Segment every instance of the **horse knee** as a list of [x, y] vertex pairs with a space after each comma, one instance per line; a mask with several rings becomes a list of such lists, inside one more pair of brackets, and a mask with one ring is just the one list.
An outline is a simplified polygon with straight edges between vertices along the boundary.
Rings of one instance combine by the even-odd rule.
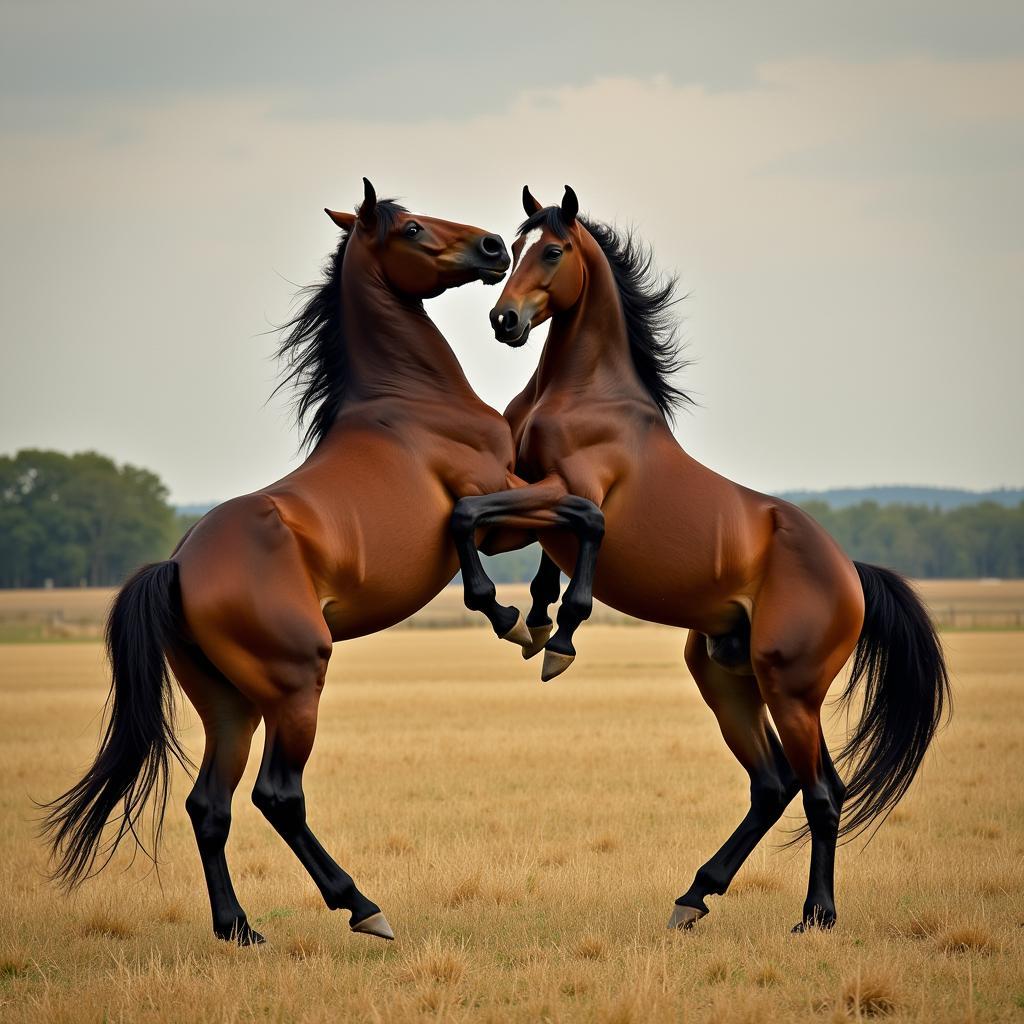
[[306, 816], [304, 796], [301, 787], [290, 784], [276, 784], [258, 779], [252, 794], [252, 801], [277, 831], [283, 835], [293, 834], [305, 826]]
[[471, 536], [475, 531], [477, 523], [477, 515], [472, 497], [463, 497], [456, 502], [450, 520], [450, 529], [455, 536], [462, 538]]
[[589, 539], [599, 541], [603, 539], [605, 531], [605, 516], [599, 507], [591, 500], [574, 495], [570, 495], [563, 500], [562, 505], [563, 510], [570, 514], [581, 534]]

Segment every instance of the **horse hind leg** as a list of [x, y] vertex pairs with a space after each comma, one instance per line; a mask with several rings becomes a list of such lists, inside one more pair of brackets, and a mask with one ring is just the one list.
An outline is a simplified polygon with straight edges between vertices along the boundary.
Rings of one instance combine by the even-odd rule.
[[750, 853], [779, 819], [800, 787], [778, 739], [767, 720], [764, 703], [753, 678], [731, 672], [711, 659], [708, 650], [712, 645], [708, 638], [691, 630], [684, 657], [705, 701], [715, 714], [726, 743], [750, 777], [750, 806], [744, 818], [723, 845], [697, 872], [689, 889], [677, 899], [668, 927], [672, 929], [688, 929], [709, 912], [705, 899], [710, 895], [723, 895]]
[[250, 749], [252, 736], [261, 717], [254, 704], [241, 694], [197, 651], [191, 657], [179, 652], [169, 657], [176, 676], [202, 718], [206, 737], [204, 756], [194, 784], [185, 805], [193, 826], [209, 895], [214, 933], [217, 937], [243, 946], [262, 943], [265, 939], [250, 926], [233, 888], [225, 853], [231, 822], [232, 797], [244, 771]]
[[292, 850], [312, 878], [329, 909], [349, 909], [351, 930], [390, 940], [394, 938], [392, 929], [378, 906], [361, 893], [348, 873], [337, 864], [316, 838], [306, 822], [306, 805], [302, 782], [303, 770], [311, 751], [315, 735], [318, 704], [326, 663], [325, 657], [315, 680], [264, 710], [266, 729], [266, 745], [258, 777], [252, 795], [253, 801]]
[[778, 732], [785, 755], [800, 783], [811, 842], [811, 856], [807, 894], [801, 920], [792, 930], [799, 932], [811, 927], [832, 928], [836, 921], [834, 882], [835, 859], [845, 788], [831, 760], [822, 733], [820, 711], [829, 686], [848, 653], [844, 646], [831, 651], [826, 657], [793, 653], [792, 632], [787, 639], [764, 628], [755, 612], [752, 658], [760, 688]]
[[832, 928], [836, 921], [834, 874], [836, 850], [846, 790], [830, 758], [821, 729], [821, 708], [830, 686], [857, 645], [864, 619], [864, 595], [856, 569], [812, 520], [788, 506], [775, 510], [783, 525], [774, 536], [764, 579], [755, 600], [751, 624], [751, 660], [760, 690], [777, 729], [786, 756], [800, 784], [810, 837], [811, 854], [807, 894], [797, 932], [813, 927]]

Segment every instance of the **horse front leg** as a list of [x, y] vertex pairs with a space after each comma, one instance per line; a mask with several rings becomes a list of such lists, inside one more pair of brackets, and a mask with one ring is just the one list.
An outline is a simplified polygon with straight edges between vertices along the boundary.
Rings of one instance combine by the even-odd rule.
[[589, 616], [592, 605], [592, 587], [597, 555], [604, 532], [604, 517], [599, 508], [587, 499], [567, 494], [562, 481], [550, 479], [539, 483], [492, 494], [462, 498], [456, 503], [451, 527], [462, 570], [467, 608], [484, 612], [498, 636], [520, 644], [526, 652], [535, 646], [535, 638], [517, 610], [497, 604], [494, 585], [483, 568], [476, 545], [476, 533], [482, 527], [498, 526], [532, 530], [558, 528], [569, 529], [578, 537], [579, 553], [573, 579], [559, 615], [559, 630], [546, 652], [542, 677], [545, 681], [563, 672], [576, 656], [571, 637], [577, 626]]
[[599, 551], [604, 535], [604, 515], [594, 503], [585, 498], [569, 495], [559, 506], [560, 514], [579, 539], [579, 548], [573, 574], [562, 600], [557, 615], [558, 629], [544, 647], [545, 653], [542, 671], [542, 681], [549, 681], [564, 672], [572, 663], [577, 654], [572, 639], [578, 627], [591, 616], [593, 605], [593, 585]]
[[542, 548], [540, 563], [530, 585], [532, 604], [526, 618], [526, 624], [531, 634], [532, 642], [530, 646], [523, 648], [523, 658], [528, 660], [543, 651], [553, 631], [553, 623], [549, 614], [549, 607], [559, 599], [561, 588], [561, 569]]

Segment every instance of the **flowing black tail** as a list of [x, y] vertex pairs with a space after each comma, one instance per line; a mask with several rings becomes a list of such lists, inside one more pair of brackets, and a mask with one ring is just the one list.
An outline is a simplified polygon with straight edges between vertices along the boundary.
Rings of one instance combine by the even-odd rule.
[[869, 826], [874, 819], [887, 815], [907, 791], [947, 710], [951, 707], [950, 685], [941, 645], [926, 608], [907, 581], [894, 571], [854, 562], [865, 594], [865, 619], [848, 682], [839, 703], [846, 706], [863, 683], [863, 707], [861, 717], [837, 759], [847, 787], [841, 835], [853, 837]]
[[[50, 845], [54, 866], [53, 877], [71, 889], [105, 865], [128, 833], [145, 852], [136, 827], [150, 797], [156, 795], [153, 813], [153, 853], [148, 855], [154, 859], [165, 813], [172, 756], [185, 766], [191, 765], [174, 734], [174, 698], [164, 652], [180, 635], [180, 591], [177, 562], [165, 561], [144, 567], [128, 580], [116, 598], [107, 623], [106, 642], [113, 677], [107, 704], [107, 723], [98, 754], [82, 780], [47, 806], [42, 830]], [[121, 804], [116, 830], [106, 842], [102, 841], [105, 825]]]

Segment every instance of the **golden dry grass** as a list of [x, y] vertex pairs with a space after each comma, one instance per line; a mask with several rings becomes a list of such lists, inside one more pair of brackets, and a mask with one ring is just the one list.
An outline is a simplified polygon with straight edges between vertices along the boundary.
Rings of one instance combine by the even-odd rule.
[[[958, 700], [956, 715], [910, 795], [868, 848], [845, 847], [838, 868], [840, 922], [834, 934], [789, 935], [802, 901], [808, 852], [778, 849], [779, 832], [754, 853], [731, 892], [688, 934], [664, 930], [673, 899], [745, 811], [746, 783], [681, 665], [682, 633], [665, 629], [597, 626], [581, 630], [578, 665], [551, 685], [484, 629], [394, 631], [338, 647], [324, 696], [318, 741], [306, 778], [310, 820], [322, 840], [385, 910], [399, 937], [393, 945], [350, 934], [343, 916], [325, 911], [309, 879], [249, 802], [256, 756], [239, 792], [229, 854], [241, 900], [269, 941], [264, 948], [240, 950], [211, 939], [200, 867], [182, 804], [188, 783], [179, 777], [168, 818], [160, 879], [126, 856], [70, 899], [47, 885], [29, 797], [53, 796], [93, 754], [106, 680], [98, 644], [0, 646], [0, 883], [0, 1019], [6, 1022], [294, 1021], [735, 1022], [841, 1021], [1004, 1022], [1024, 1020], [1024, 633], [947, 634]], [[182, 736], [196, 754], [202, 733], [187, 713]]]

